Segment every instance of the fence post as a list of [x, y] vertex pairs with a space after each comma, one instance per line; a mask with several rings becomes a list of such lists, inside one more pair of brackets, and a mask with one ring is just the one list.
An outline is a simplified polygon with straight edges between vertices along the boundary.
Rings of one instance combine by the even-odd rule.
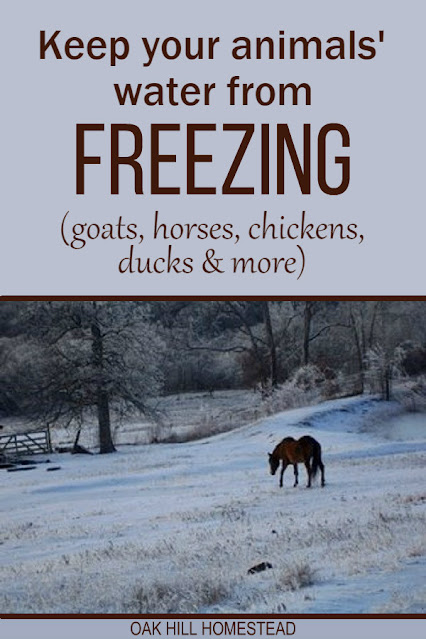
[[51, 437], [50, 431], [50, 427], [51, 426], [47, 425], [47, 442], [48, 452], [50, 453], [52, 452]]

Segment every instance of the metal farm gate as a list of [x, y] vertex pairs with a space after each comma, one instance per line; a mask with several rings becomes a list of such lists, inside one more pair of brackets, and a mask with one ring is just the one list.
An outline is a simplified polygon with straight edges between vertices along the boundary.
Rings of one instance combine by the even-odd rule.
[[52, 452], [49, 426], [42, 430], [32, 432], [11, 434], [0, 435], [0, 455], [9, 456], [31, 455], [36, 454], [48, 453]]

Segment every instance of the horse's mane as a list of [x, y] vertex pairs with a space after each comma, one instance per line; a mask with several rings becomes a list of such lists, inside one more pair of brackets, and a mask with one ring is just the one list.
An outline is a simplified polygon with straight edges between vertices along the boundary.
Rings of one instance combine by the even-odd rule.
[[282, 444], [288, 443], [293, 441], [297, 441], [292, 437], [290, 436], [286, 436], [282, 441], [277, 444], [272, 453], [272, 455], [273, 457]]

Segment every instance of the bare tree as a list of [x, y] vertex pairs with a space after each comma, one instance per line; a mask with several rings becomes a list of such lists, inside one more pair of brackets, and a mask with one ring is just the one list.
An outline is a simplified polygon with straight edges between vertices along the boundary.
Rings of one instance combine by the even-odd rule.
[[[205, 351], [221, 353], [233, 353], [244, 360], [244, 367], [249, 368], [263, 388], [274, 387], [278, 384], [280, 372], [280, 360], [295, 353], [295, 348], [288, 338], [290, 326], [298, 316], [291, 302], [274, 302], [265, 300], [256, 302], [242, 301], [228, 301], [208, 303], [197, 317], [195, 329], [193, 323], [186, 345], [189, 351]], [[199, 331], [200, 324], [204, 327]]]
[[111, 406], [116, 410], [124, 410], [131, 406], [143, 411], [145, 407], [144, 398], [159, 389], [160, 375], [156, 367], [155, 351], [161, 347], [147, 319], [148, 307], [136, 303], [85, 301], [81, 302], [32, 302], [19, 309], [23, 331], [15, 340], [15, 365], [11, 374], [22, 389], [22, 407], [27, 413], [49, 422], [61, 421], [67, 423], [81, 420], [83, 414], [89, 410], [95, 409], [97, 415], [100, 453], [107, 453], [115, 451], [111, 431]]
[[360, 387], [360, 392], [364, 392], [365, 384], [366, 360], [368, 351], [373, 348], [375, 341], [377, 323], [380, 309], [382, 302], [378, 301], [366, 301], [364, 302], [349, 302], [345, 308], [347, 315], [347, 324], [352, 334], [358, 366]]
[[[118, 413], [131, 409], [146, 410], [146, 396], [158, 392], [162, 376], [167, 380], [166, 391], [208, 390], [259, 385], [266, 391], [292, 376], [300, 365], [314, 364], [332, 380], [335, 371], [357, 376], [360, 381], [347, 392], [363, 392], [365, 383], [368, 352], [380, 348], [383, 355], [379, 361], [391, 361], [396, 350], [403, 347], [406, 356], [424, 358], [426, 304], [420, 302], [350, 301], [307, 300], [297, 301], [246, 300], [153, 302], [110, 302], [94, 301], [2, 302], [0, 308], [0, 408], [3, 414], [24, 413], [49, 422], [80, 422], [90, 414], [96, 414], [99, 427], [99, 442], [102, 453], [114, 450], [111, 422]], [[423, 370], [422, 360], [412, 370]]]

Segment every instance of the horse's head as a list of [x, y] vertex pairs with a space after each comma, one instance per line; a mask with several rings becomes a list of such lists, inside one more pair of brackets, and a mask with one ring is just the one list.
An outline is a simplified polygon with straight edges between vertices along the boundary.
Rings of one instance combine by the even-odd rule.
[[274, 453], [268, 453], [269, 459], [270, 471], [271, 475], [275, 475], [279, 465], [279, 459], [272, 454]]

